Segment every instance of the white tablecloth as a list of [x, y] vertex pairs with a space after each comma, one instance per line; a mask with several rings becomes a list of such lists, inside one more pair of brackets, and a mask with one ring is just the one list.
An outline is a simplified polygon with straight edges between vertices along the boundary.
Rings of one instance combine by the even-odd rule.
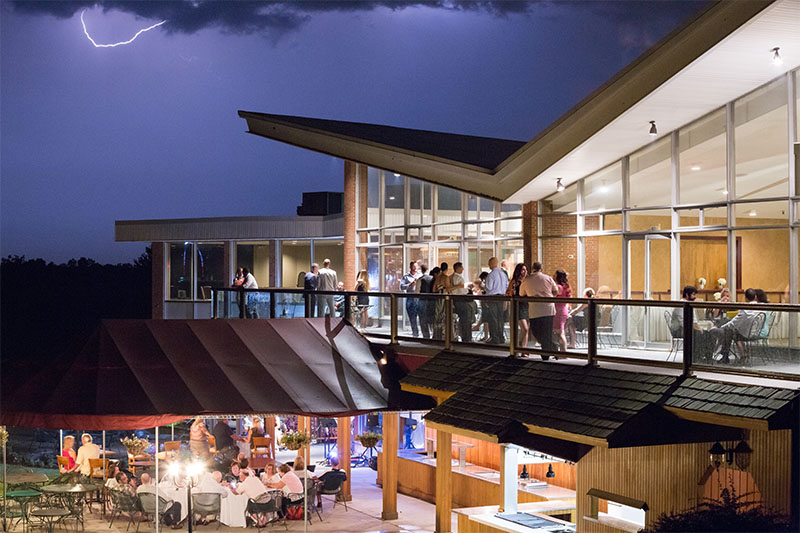
[[[221, 499], [221, 511], [219, 519], [224, 524], [230, 527], [246, 527], [245, 515], [248, 499], [246, 495], [237, 495], [232, 493], [227, 487], [228, 496]], [[169, 485], [163, 483], [159, 485], [159, 489], [169, 496], [171, 500], [180, 503], [181, 507], [181, 520], [186, 519], [188, 512], [188, 492], [186, 488]]]

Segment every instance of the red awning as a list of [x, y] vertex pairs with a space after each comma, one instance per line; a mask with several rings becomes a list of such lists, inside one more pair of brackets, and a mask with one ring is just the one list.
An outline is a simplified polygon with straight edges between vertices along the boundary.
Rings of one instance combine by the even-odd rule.
[[61, 358], [28, 380], [3, 379], [1, 421], [5, 425], [49, 428], [78, 427], [95, 430], [136, 429], [163, 425], [198, 415], [240, 414], [290, 414], [327, 417], [344, 416], [387, 409], [389, 392], [382, 383], [381, 368], [369, 342], [353, 328], [340, 319], [296, 319], [222, 320], [105, 320], [78, 354]]

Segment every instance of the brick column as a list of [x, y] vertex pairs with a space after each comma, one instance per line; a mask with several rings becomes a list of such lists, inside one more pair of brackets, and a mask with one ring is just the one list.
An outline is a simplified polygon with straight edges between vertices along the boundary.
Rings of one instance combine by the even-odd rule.
[[522, 232], [524, 255], [524, 262], [530, 269], [533, 262], [539, 260], [538, 255], [538, 203], [535, 201], [523, 204]]
[[151, 292], [151, 310], [153, 319], [164, 319], [164, 306], [165, 296], [164, 292], [165, 282], [165, 244], [162, 242], [153, 242], [151, 245], [152, 269]]
[[341, 280], [344, 284], [345, 290], [353, 290], [355, 285], [357, 267], [355, 263], [356, 241], [356, 182], [359, 172], [363, 169], [366, 173], [366, 167], [350, 161], [344, 161], [344, 240], [343, 244], [344, 260], [344, 276]]

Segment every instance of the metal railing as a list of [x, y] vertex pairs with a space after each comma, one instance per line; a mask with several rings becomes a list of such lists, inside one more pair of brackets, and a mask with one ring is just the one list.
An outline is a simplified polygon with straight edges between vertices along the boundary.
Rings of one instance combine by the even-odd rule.
[[[586, 360], [589, 365], [607, 362], [680, 369], [685, 376], [698, 370], [800, 380], [800, 305], [724, 303], [703, 301], [687, 302], [680, 301], [566, 298], [537, 298], [477, 295], [307, 291], [300, 289], [226, 289], [212, 290], [212, 318], [293, 318], [331, 315], [344, 318], [367, 336], [388, 339], [391, 344], [414, 342], [439, 346], [445, 349], [476, 349], [507, 353], [514, 356], [562, 357]], [[550, 339], [540, 320], [524, 320], [566, 305], [571, 310], [564, 336]], [[541, 339], [531, 339], [533, 327]], [[733, 319], [743, 309], [742, 317]]]

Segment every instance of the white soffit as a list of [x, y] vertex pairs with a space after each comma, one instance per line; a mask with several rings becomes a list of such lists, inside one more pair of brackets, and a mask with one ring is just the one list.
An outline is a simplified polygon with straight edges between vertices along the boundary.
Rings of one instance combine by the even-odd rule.
[[[554, 193], [557, 178], [562, 178], [563, 185], [568, 185], [710, 112], [791, 70], [800, 65], [800, 0], [779, 0], [751, 20], [606, 126], [566, 156], [537, 176], [510, 197], [506, 202], [521, 203], [538, 200]], [[772, 60], [772, 50], [779, 46], [783, 64], [776, 67]], [[659, 133], [658, 137], [650, 137], [648, 133], [650, 120], [656, 120]]]

